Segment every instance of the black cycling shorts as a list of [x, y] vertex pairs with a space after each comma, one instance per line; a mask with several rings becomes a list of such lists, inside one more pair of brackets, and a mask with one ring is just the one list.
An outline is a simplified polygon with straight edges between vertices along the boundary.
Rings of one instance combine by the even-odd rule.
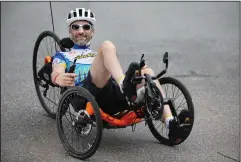
[[123, 94], [120, 90], [119, 86], [116, 82], [112, 77], [108, 80], [108, 83], [102, 88], [98, 88], [93, 82], [92, 84], [92, 79], [90, 71], [89, 70], [88, 76], [82, 81], [83, 85], [82, 87], [86, 88], [95, 98], [98, 104], [101, 109], [102, 110], [110, 115], [114, 114], [123, 110], [124, 110], [128, 109], [129, 106]]

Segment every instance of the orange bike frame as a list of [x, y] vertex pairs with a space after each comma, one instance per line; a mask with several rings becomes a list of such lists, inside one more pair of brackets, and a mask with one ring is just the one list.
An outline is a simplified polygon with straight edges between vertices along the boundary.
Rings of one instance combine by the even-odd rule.
[[[122, 127], [128, 126], [141, 122], [141, 120], [144, 118], [138, 118], [138, 117], [134, 111], [131, 111], [119, 119], [116, 118], [104, 112], [99, 108], [101, 114], [102, 120], [106, 121], [107, 122], [113, 126]], [[93, 115], [94, 113], [93, 107], [92, 106], [90, 102], [88, 102], [86, 106], [86, 111], [87, 111], [89, 115]]]

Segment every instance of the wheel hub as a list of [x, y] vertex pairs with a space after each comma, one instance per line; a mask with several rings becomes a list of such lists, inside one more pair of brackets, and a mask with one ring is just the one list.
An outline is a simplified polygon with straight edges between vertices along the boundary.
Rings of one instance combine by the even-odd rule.
[[90, 133], [92, 129], [92, 125], [86, 122], [91, 119], [90, 118], [90, 117], [86, 110], [80, 110], [77, 114], [76, 119], [75, 117], [75, 121], [73, 121], [73, 125], [75, 126], [76, 132], [80, 134], [82, 136], [88, 136]]

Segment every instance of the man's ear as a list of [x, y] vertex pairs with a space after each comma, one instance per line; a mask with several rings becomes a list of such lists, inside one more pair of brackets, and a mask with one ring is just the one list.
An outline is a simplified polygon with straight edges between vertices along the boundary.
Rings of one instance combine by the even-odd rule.
[[94, 32], [92, 32], [91, 35], [91, 40], [94, 34]]

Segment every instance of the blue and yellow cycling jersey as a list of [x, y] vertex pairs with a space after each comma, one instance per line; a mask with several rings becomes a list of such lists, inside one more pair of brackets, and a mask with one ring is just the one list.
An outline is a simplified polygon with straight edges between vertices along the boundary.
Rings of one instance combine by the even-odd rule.
[[75, 85], [81, 85], [81, 83], [87, 76], [90, 69], [90, 67], [97, 53], [89, 48], [89, 46], [80, 46], [76, 44], [75, 44], [71, 50], [67, 52], [59, 52], [54, 55], [52, 65], [53, 67], [60, 64], [66, 68], [66, 72], [68, 71], [73, 64], [74, 60], [77, 59], [76, 61], [75, 74], [77, 74], [77, 76], [75, 80]]

